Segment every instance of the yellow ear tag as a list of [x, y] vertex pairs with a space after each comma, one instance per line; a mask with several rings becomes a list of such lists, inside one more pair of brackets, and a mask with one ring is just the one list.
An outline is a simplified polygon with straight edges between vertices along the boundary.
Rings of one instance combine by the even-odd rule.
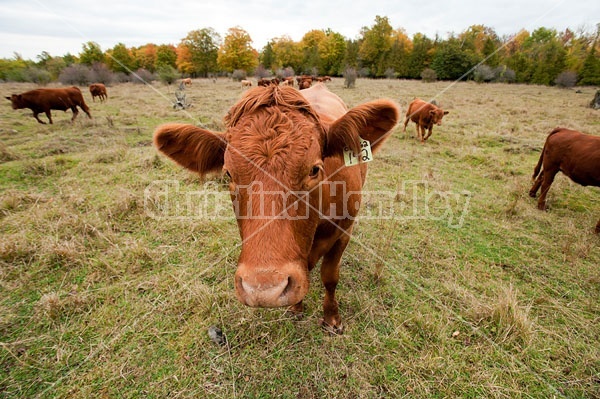
[[359, 154], [356, 154], [347, 147], [344, 148], [344, 160], [346, 166], [351, 166], [359, 164], [361, 162], [369, 162], [373, 160], [373, 156], [369, 140], [360, 139], [360, 144], [361, 150]]

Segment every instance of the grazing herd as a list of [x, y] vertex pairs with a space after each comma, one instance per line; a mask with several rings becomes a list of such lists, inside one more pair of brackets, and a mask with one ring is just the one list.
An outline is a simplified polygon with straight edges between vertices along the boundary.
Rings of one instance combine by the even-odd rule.
[[[210, 131], [194, 125], [170, 123], [158, 127], [154, 134], [154, 144], [158, 150], [182, 166], [201, 175], [223, 171], [229, 179], [229, 190], [242, 241], [234, 282], [237, 297], [243, 304], [254, 307], [288, 307], [292, 313], [303, 313], [303, 300], [309, 289], [309, 273], [321, 259], [321, 279], [325, 289], [322, 324], [329, 332], [340, 333], [343, 329], [335, 294], [342, 255], [350, 239], [361, 201], [361, 191], [367, 175], [367, 163], [345, 164], [346, 153], [360, 154], [367, 139], [374, 154], [392, 133], [399, 120], [399, 109], [392, 100], [379, 99], [348, 109], [342, 100], [322, 83], [332, 79], [325, 77], [300, 76], [295, 79], [259, 79], [255, 88], [250, 80], [241, 80], [242, 89], [249, 88], [225, 116], [225, 132]], [[561, 171], [579, 185], [600, 187], [600, 137], [557, 127], [548, 136], [533, 174], [534, 183], [529, 192], [532, 198], [541, 190], [537, 208], [546, 210], [546, 196], [556, 174]], [[8, 97], [14, 109], [30, 108], [39, 124], [38, 114], [44, 112], [52, 124], [51, 110], [72, 110], [74, 122], [80, 108], [92, 118], [79, 87], [37, 89]], [[448, 112], [434, 104], [415, 98], [409, 105], [405, 115], [403, 132], [410, 121], [416, 123], [417, 137], [423, 145], [430, 137], [434, 125], [441, 125], [442, 119]], [[93, 100], [106, 101], [108, 96], [104, 84], [92, 84], [89, 88]], [[191, 79], [182, 79], [180, 85], [191, 85]], [[594, 231], [600, 234], [600, 219]]]

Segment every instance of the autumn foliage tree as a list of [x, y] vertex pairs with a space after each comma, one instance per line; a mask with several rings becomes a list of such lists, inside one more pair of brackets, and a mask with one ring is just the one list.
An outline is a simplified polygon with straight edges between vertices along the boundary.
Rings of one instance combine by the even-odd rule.
[[218, 51], [217, 64], [222, 70], [229, 72], [236, 70], [244, 70], [249, 74], [258, 66], [258, 53], [251, 46], [252, 40], [249, 34], [244, 30], [239, 27], [235, 27], [229, 29], [223, 43]]
[[191, 31], [181, 42], [177, 50], [177, 67], [181, 72], [189, 74], [195, 74], [206, 77], [208, 74], [217, 70], [217, 65], [218, 51], [221, 41], [220, 35], [213, 28], [205, 28], [203, 29]]

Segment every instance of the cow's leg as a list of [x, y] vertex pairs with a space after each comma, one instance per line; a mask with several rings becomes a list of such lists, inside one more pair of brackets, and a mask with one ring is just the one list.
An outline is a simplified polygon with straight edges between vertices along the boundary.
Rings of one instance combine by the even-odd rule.
[[406, 128], [408, 124], [410, 119], [408, 114], [407, 113], [404, 123], [403, 132], [406, 132]]
[[431, 126], [428, 130], [428, 134], [424, 137], [424, 140], [426, 140], [431, 136], [432, 132], [432, 128]]
[[53, 123], [51, 115], [51, 110], [47, 110], [46, 112], [45, 110], [45, 113], [48, 119], [50, 124], [54, 124]]
[[425, 129], [423, 126], [418, 125], [417, 127], [418, 135], [419, 139], [421, 143], [424, 143]]
[[78, 111], [76, 106], [72, 106], [71, 109], [73, 113], [73, 115], [71, 121], [73, 122], [76, 118], [79, 112], [80, 111]]
[[544, 171], [542, 169], [542, 171], [534, 181], [534, 182], [529, 192], [529, 196], [533, 198], [535, 198], [543, 180]]
[[[33, 114], [34, 118], [38, 121], [38, 123], [42, 124], [46, 124], [46, 122], [45, 122], [41, 120], [40, 120], [38, 116], [39, 112], [34, 111]], [[51, 120], [50, 118], [50, 123], [52, 123]], [[48, 112], [45, 114], [48, 115]]]
[[544, 168], [543, 180], [541, 186], [541, 191], [540, 196], [538, 200], [538, 209], [542, 210], [546, 210], [546, 196], [553, 182], [555, 176], [558, 172], [558, 169], [553, 169], [555, 168], [550, 169]]
[[[287, 311], [297, 318], [301, 318], [304, 312], [304, 308], [303, 301], [300, 302], [288, 308]], [[318, 261], [320, 256], [318, 251], [314, 251], [309, 255], [308, 264], [308, 272], [312, 271]]]
[[600, 220], [599, 220], [595, 228], [595, 233], [600, 234]]
[[323, 306], [324, 316], [320, 323], [328, 331], [332, 333], [339, 334], [343, 333], [343, 328], [339, 314], [338, 303], [335, 297], [335, 292], [339, 279], [339, 270], [341, 257], [349, 241], [349, 235], [344, 235], [338, 240], [324, 257], [321, 266], [321, 279], [325, 288], [325, 296]]
[[91, 116], [89, 107], [83, 102], [82, 103], [80, 106], [81, 109], [87, 114], [88, 118], [92, 118]]

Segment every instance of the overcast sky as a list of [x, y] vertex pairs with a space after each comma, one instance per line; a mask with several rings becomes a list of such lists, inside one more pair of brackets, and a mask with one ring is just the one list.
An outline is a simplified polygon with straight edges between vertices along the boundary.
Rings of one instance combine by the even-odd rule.
[[600, 0], [426, 0], [422, 1], [376, 0], [176, 0], [0, 0], [0, 58], [13, 58], [16, 51], [24, 58], [33, 60], [45, 50], [55, 57], [70, 53], [77, 56], [82, 50], [82, 44], [91, 41], [98, 43], [103, 51], [123, 42], [128, 48], [148, 43], [177, 45], [191, 30], [212, 28], [224, 38], [229, 28], [240, 27], [250, 34], [253, 47], [260, 51], [270, 39], [286, 35], [298, 42], [306, 32], [315, 29], [330, 29], [350, 39], [358, 38], [362, 27], [372, 27], [377, 15], [387, 17], [393, 28], [404, 28], [410, 37], [419, 31], [433, 39], [436, 34], [445, 39], [450, 32], [459, 33], [476, 23], [491, 27], [501, 36], [517, 33], [522, 29], [532, 31], [540, 27], [552, 28], [562, 31], [567, 28], [594, 32], [596, 24], [600, 22]]

